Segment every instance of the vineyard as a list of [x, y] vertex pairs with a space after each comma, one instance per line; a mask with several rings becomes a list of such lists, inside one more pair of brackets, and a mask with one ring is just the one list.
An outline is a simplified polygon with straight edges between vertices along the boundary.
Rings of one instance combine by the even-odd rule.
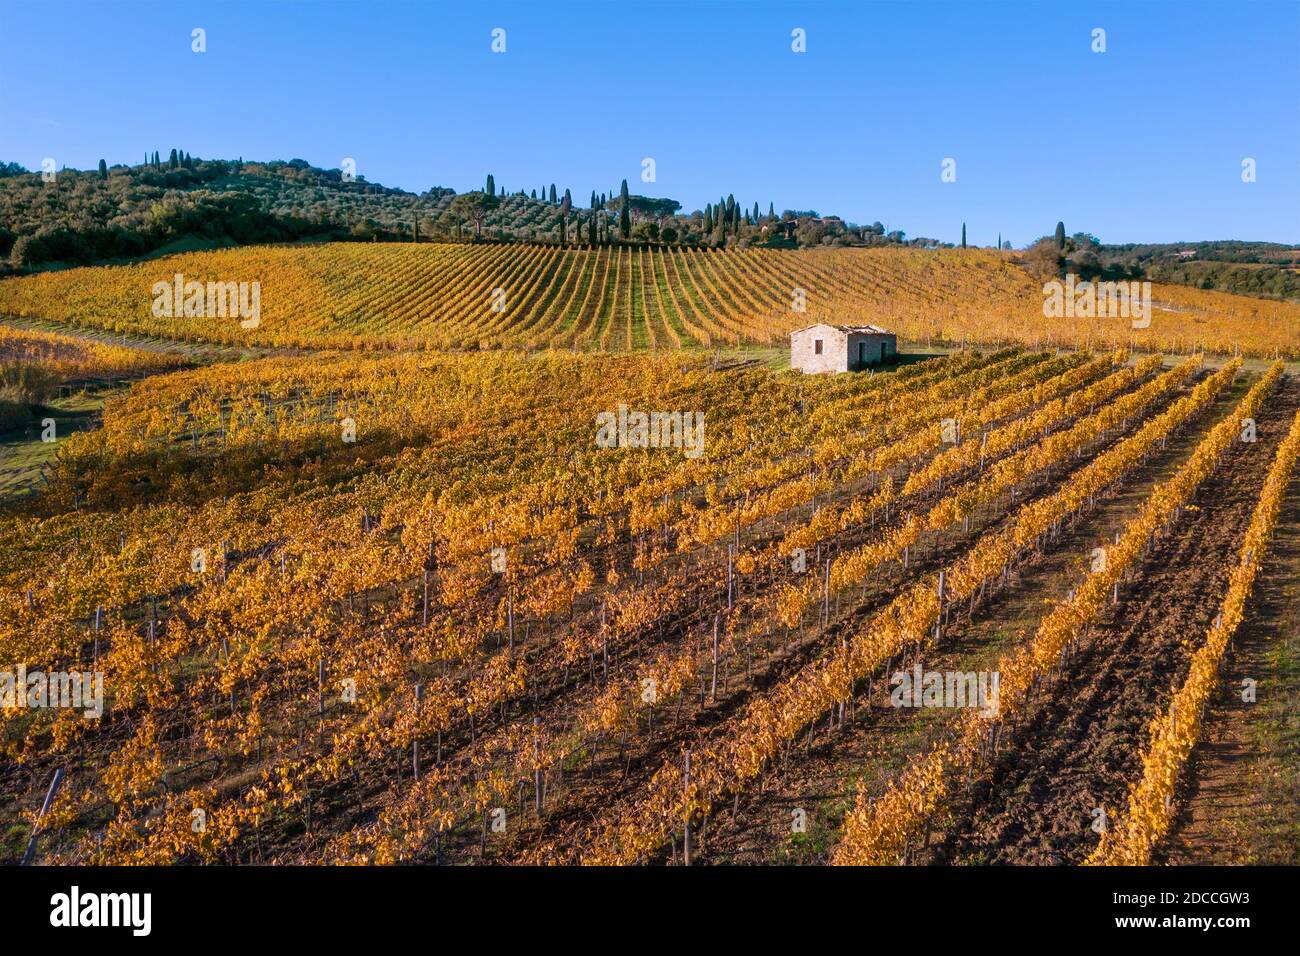
[[174, 356], [148, 354], [138, 350], [104, 343], [90, 342], [68, 336], [0, 327], [0, 377], [17, 369], [38, 366], [47, 374], [61, 381], [91, 381], [138, 377], [181, 368], [183, 363]]
[[[794, 324], [777, 303], [803, 281], [810, 315], [844, 309], [947, 342], [1047, 337], [1030, 279], [991, 253], [727, 252], [347, 245], [242, 250], [111, 269], [42, 275], [0, 285], [0, 310], [88, 326], [206, 339], [204, 319], [153, 320], [146, 295], [155, 272], [263, 281], [263, 322], [248, 334], [265, 345], [565, 345], [564, 351], [346, 351], [218, 364], [149, 377], [107, 402], [101, 427], [62, 441], [36, 495], [0, 510], [0, 657], [33, 671], [102, 674], [102, 717], [71, 708], [0, 707], [0, 859], [93, 864], [184, 863], [1149, 863], [1179, 830], [1212, 700], [1240, 682], [1224, 663], [1243, 620], [1269, 626], [1251, 594], [1275, 569], [1269, 541], [1295, 511], [1291, 481], [1300, 449], [1300, 384], [1283, 366], [1129, 353], [1130, 330], [1077, 328], [1096, 349], [971, 347], [874, 375], [805, 376], [677, 347], [770, 339]], [[1279, 304], [1235, 299], [1211, 326], [1144, 330], [1171, 349], [1270, 352]], [[993, 707], [898, 706], [897, 676], [931, 671], [998, 675]], [[1226, 297], [1162, 288], [1181, 309], [1209, 309]], [[500, 286], [517, 290], [517, 310], [494, 315], [479, 307]], [[617, 440], [601, 440], [597, 422], [619, 420]], [[1022, 295], [1023, 326], [1002, 308]]]
[[[850, 249], [704, 249], [642, 245], [565, 248], [557, 245], [335, 243], [298, 246], [266, 246], [179, 255], [129, 265], [65, 270], [0, 281], [0, 314], [86, 328], [216, 344], [314, 349], [561, 349], [614, 351], [783, 345], [790, 330], [821, 321], [877, 324], [926, 346], [1005, 345], [1083, 349], [1128, 348], [1182, 355], [1197, 351], [1265, 358], [1300, 356], [1300, 306], [1169, 285], [1153, 285], [1150, 321], [1068, 314], [1045, 319], [1043, 287], [1007, 254], [984, 250]], [[158, 310], [155, 284], [171, 285], [178, 275], [187, 283], [259, 283], [261, 312], [252, 328], [209, 307], [202, 296]]]

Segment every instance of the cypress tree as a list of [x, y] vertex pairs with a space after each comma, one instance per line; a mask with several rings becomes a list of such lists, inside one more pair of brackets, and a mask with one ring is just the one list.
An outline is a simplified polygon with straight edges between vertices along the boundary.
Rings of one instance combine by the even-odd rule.
[[557, 195], [556, 188], [555, 184], [551, 184], [549, 192], [549, 202], [553, 204], [557, 203]]
[[108, 177], [108, 172], [106, 162], [105, 160], [101, 158], [98, 164], [98, 170], [100, 179], [105, 181]]
[[531, 198], [534, 200], [538, 199], [537, 198], [537, 194], [535, 190], [533, 190], [531, 194]]
[[170, 153], [168, 164], [168, 169], [175, 169], [179, 167], [179, 162], [177, 150], [173, 148]]
[[755, 226], [759, 223], [761, 216], [759, 205], [757, 201], [755, 201], [752, 214], [752, 221]]
[[1063, 252], [1065, 247], [1065, 228], [1062, 221], [1058, 221], [1055, 230], [1055, 245], [1058, 252]]
[[619, 233], [621, 238], [626, 239], [630, 237], [631, 222], [630, 218], [629, 195], [627, 182], [625, 178], [621, 183], [620, 194]]
[[961, 248], [967, 248], [966, 225], [965, 223], [962, 224], [961, 239]]
[[704, 232], [706, 235], [713, 232], [713, 221], [712, 208], [711, 204], [706, 204], [704, 215]]
[[496, 193], [495, 183], [493, 175], [489, 173], [486, 180], [485, 191], [489, 197], [494, 197]]
[[768, 216], [769, 222], [774, 222], [776, 218], [774, 208], [774, 204], [770, 202], [769, 207]]

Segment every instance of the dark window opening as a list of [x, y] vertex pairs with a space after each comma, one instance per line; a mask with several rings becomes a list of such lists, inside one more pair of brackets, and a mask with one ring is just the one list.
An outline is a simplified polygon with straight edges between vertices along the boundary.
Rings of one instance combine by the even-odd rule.
[[817, 338], [814, 342], [814, 352], [817, 356], [823, 354], [823, 340]]

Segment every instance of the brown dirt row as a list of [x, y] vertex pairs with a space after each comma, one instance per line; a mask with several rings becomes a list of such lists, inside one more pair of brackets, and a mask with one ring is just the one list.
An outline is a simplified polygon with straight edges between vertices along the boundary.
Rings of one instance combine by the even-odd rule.
[[972, 783], [965, 800], [956, 804], [950, 834], [929, 855], [932, 862], [1060, 864], [1081, 862], [1097, 843], [1092, 827], [1094, 807], [1112, 814], [1126, 806], [1128, 788], [1141, 774], [1140, 754], [1152, 718], [1166, 706], [1172, 687], [1183, 679], [1191, 651], [1199, 644], [1226, 591], [1228, 576], [1277, 443], [1300, 402], [1300, 386], [1286, 378], [1260, 412], [1258, 443], [1234, 443], [1173, 529], [1148, 554], [1135, 578], [1123, 586], [1120, 606], [1085, 635], [1069, 665], [1056, 674], [1006, 739], [1006, 746], [990, 771]]
[[[1155, 855], [1156, 861], [1176, 865], [1300, 865], [1300, 822], [1295, 811], [1300, 798], [1300, 479], [1292, 480], [1261, 575], [1223, 667], [1223, 680], [1212, 699], [1198, 748], [1193, 754], [1178, 797], [1181, 810], [1163, 847]], [[1256, 680], [1256, 701], [1242, 701], [1243, 680]]]

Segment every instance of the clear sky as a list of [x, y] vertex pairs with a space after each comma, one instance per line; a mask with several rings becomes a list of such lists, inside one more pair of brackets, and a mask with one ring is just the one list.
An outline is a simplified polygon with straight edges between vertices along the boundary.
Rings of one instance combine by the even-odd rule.
[[[689, 211], [730, 192], [745, 206], [810, 209], [955, 242], [965, 220], [971, 243], [992, 244], [999, 232], [1019, 246], [1051, 231], [1057, 219], [1109, 242], [1221, 239], [1300, 241], [1300, 0], [1125, 2], [737, 2], [654, 0], [600, 3], [188, 2], [0, 0], [0, 159], [36, 169], [44, 156], [70, 167], [140, 162], [147, 151], [178, 147], [205, 158], [301, 159], [328, 168], [351, 156], [367, 180], [417, 191], [436, 185], [472, 190], [492, 172], [500, 189], [570, 187], [577, 202], [628, 179], [633, 192], [677, 198]], [[207, 53], [191, 52], [191, 30], [206, 29]], [[657, 183], [639, 182], [645, 157], [656, 161]], [[943, 159], [956, 159], [957, 182], [940, 182]], [[1092, 30], [1106, 30], [1106, 53], [1092, 53]], [[493, 28], [505, 29], [506, 52], [491, 52]], [[1241, 163], [1256, 160], [1257, 182], [1242, 183]], [[794, 28], [806, 30], [806, 53], [791, 51]]]

